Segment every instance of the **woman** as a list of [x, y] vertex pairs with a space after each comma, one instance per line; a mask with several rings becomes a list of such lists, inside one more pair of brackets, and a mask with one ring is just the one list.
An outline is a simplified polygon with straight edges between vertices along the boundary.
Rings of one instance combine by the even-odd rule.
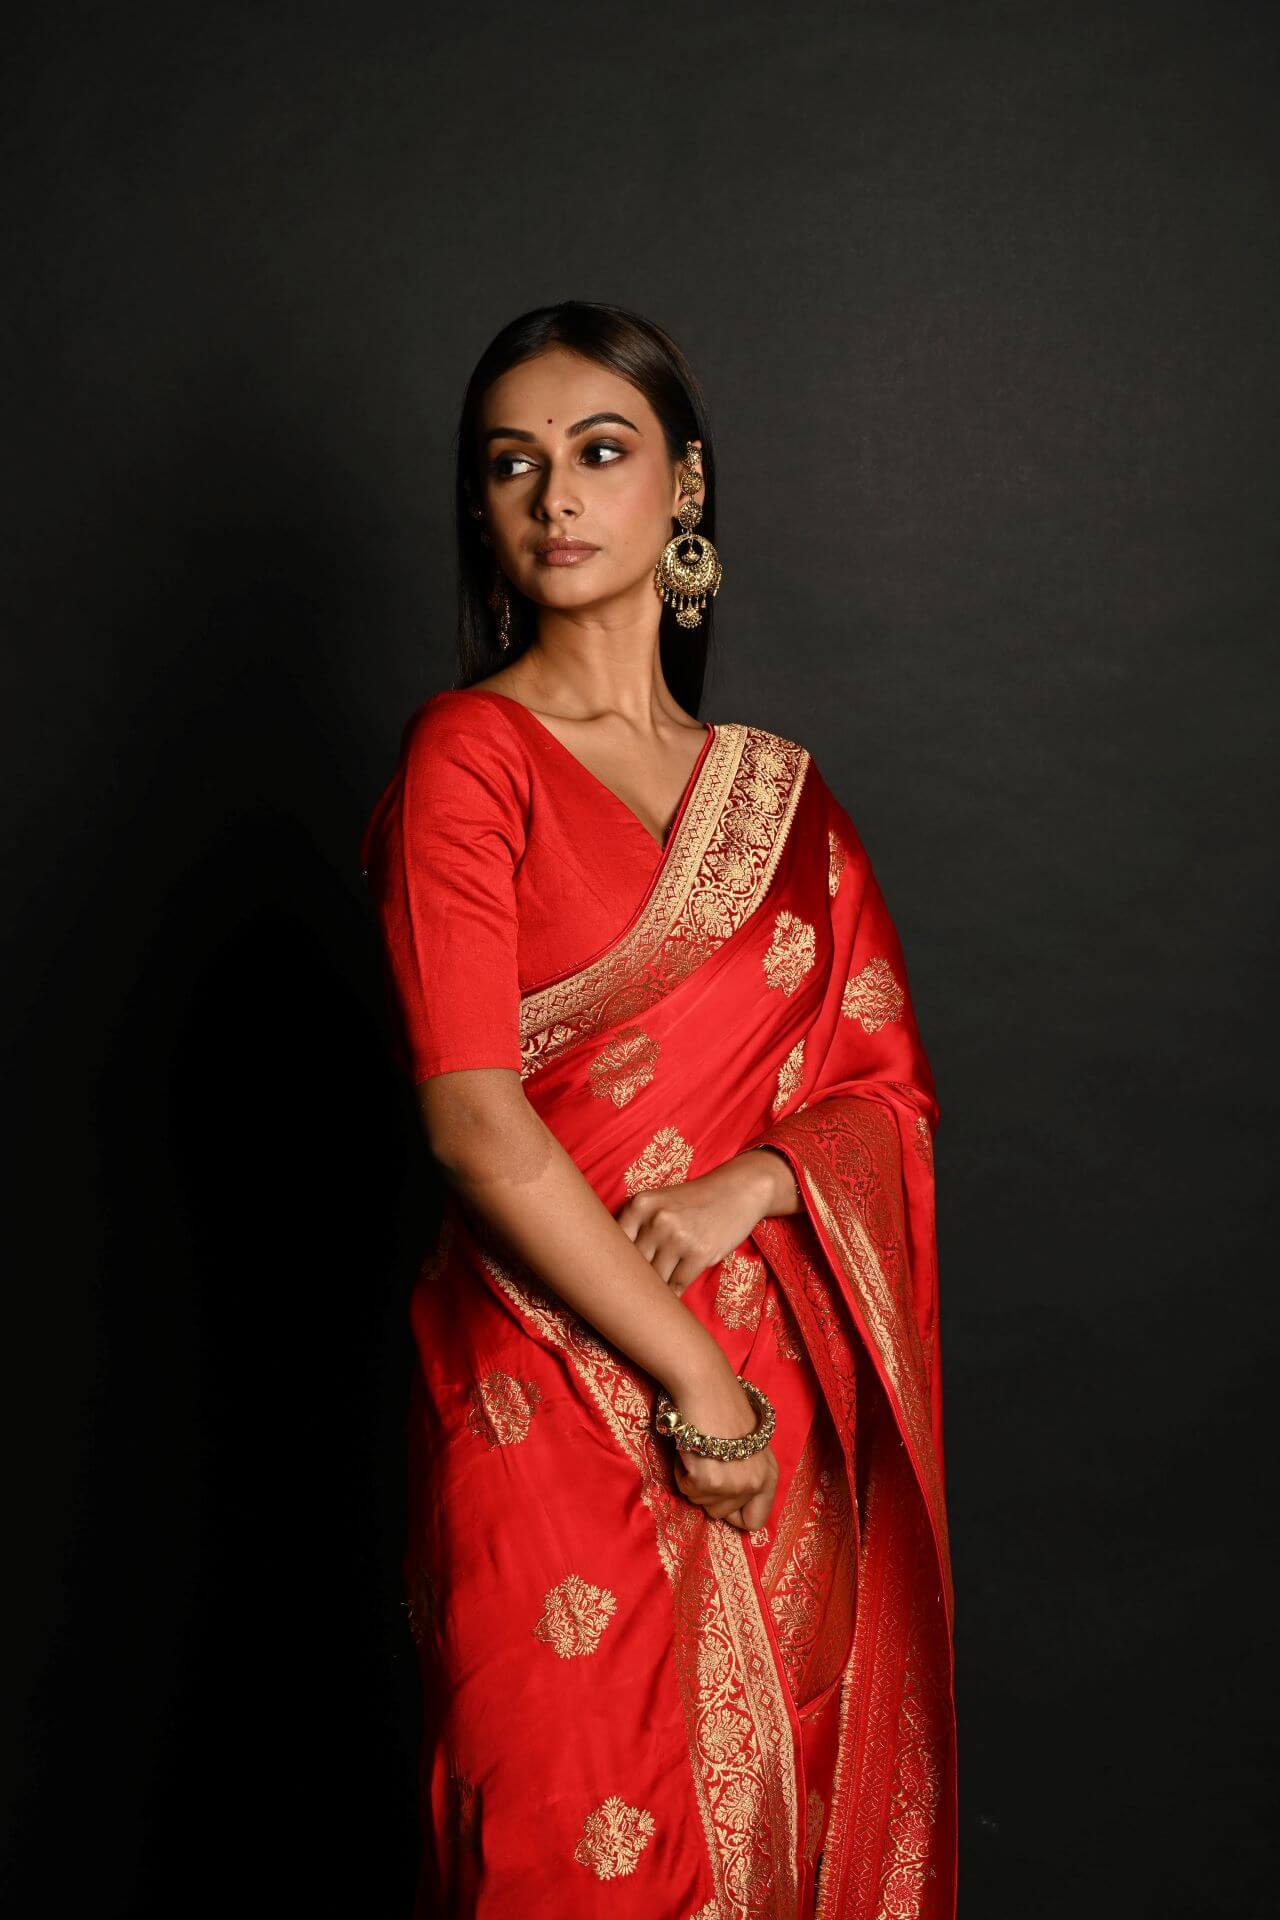
[[662, 330], [620, 309], [575, 302], [522, 315], [495, 339], [471, 377], [457, 443], [463, 627], [460, 684], [427, 699], [405, 727], [400, 765], [367, 824], [361, 857], [380, 917], [399, 1046], [447, 1192], [441, 1232], [416, 1285], [406, 1592], [424, 1680], [422, 1916], [642, 1916], [649, 1920], [952, 1915], [955, 1901], [951, 1593], [943, 1487], [932, 1154], [939, 1105], [915, 1021], [901, 949], [857, 832], [802, 745], [759, 726], [696, 721], [720, 562], [711, 543], [715, 474], [704, 408], [684, 358]]

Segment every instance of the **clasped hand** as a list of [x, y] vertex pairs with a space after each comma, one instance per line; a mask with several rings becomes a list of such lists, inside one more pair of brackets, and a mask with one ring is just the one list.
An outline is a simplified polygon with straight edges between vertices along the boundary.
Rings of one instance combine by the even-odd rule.
[[[767, 1195], [757, 1157], [741, 1156], [687, 1183], [636, 1193], [617, 1214], [619, 1224], [678, 1297], [711, 1265], [729, 1255], [766, 1215]], [[750, 1532], [763, 1526], [769, 1517], [778, 1480], [778, 1465], [771, 1446], [741, 1461], [720, 1461], [678, 1449], [674, 1476], [679, 1492], [710, 1515]], [[756, 1424], [755, 1412], [727, 1362], [722, 1377], [685, 1396], [679, 1411], [702, 1431], [726, 1437], [749, 1433]]]

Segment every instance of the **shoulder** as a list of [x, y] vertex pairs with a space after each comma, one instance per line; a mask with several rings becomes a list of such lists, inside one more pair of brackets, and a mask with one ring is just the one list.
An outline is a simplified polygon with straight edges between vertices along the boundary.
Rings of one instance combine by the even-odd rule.
[[462, 791], [488, 790], [497, 801], [515, 809], [529, 796], [528, 746], [502, 702], [468, 689], [446, 689], [432, 695], [411, 715], [402, 733], [399, 769], [408, 797], [414, 794], [438, 798]]
[[472, 746], [483, 752], [504, 746], [508, 751], [519, 736], [502, 701], [491, 697], [482, 690], [449, 687], [430, 696], [407, 719], [401, 737], [401, 761], [405, 765], [451, 755]]
[[464, 689], [448, 689], [432, 694], [412, 712], [402, 728], [397, 767], [370, 814], [361, 840], [361, 864], [367, 876], [380, 850], [433, 830], [466, 837], [493, 827], [513, 846], [522, 842], [529, 797], [528, 757], [522, 740], [504, 712], [502, 703]]

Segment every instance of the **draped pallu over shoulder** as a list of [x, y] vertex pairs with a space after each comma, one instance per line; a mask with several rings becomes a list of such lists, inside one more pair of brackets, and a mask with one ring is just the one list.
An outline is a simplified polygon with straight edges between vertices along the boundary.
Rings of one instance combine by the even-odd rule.
[[693, 1179], [756, 1145], [786, 1156], [804, 1205], [796, 1215], [768, 1219], [683, 1294], [741, 1372], [762, 1383], [778, 1409], [779, 1487], [769, 1525], [753, 1536], [708, 1518], [679, 1495], [652, 1419], [657, 1386], [544, 1286], [452, 1197], [412, 1303], [419, 1357], [406, 1581], [425, 1674], [427, 1843], [420, 1910], [567, 1915], [666, 1913], [701, 1920], [951, 1920], [955, 1907], [955, 1774], [951, 1581], [944, 1497], [932, 1142], [939, 1111], [897, 937], [858, 833], [802, 745], [764, 729], [717, 726], [641, 899], [618, 935], [584, 964], [522, 988], [515, 1036], [525, 1094], [613, 1213], [632, 1194]]

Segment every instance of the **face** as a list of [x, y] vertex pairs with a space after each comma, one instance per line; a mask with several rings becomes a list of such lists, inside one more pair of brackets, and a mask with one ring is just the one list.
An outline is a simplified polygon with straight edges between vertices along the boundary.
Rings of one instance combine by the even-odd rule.
[[[652, 574], [680, 506], [679, 461], [671, 459], [658, 418], [636, 386], [599, 364], [557, 346], [517, 365], [493, 383], [484, 396], [479, 415], [481, 503], [497, 562], [508, 579], [535, 604], [580, 610], [646, 590], [653, 599]], [[584, 543], [587, 551], [557, 559], [538, 550], [552, 538]]]

